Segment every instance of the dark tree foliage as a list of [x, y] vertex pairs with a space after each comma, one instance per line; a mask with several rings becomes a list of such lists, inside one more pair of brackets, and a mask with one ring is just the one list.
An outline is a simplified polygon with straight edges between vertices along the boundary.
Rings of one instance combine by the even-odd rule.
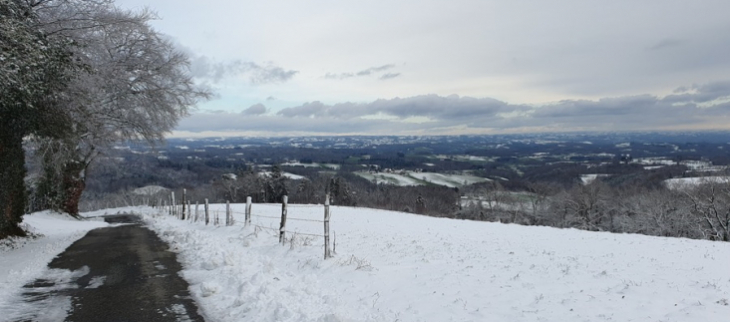
[[330, 179], [329, 183], [326, 188], [326, 192], [330, 194], [331, 199], [331, 204], [335, 205], [354, 206], [358, 204], [354, 199], [352, 193], [348, 184], [346, 180], [339, 176], [335, 176]]
[[31, 150], [43, 170], [43, 176], [33, 191], [33, 207], [48, 207], [74, 214], [78, 214], [78, 204], [86, 183], [86, 170], [93, 161], [115, 142], [138, 139], [152, 144], [162, 140], [197, 101], [209, 97], [209, 92], [194, 85], [188, 69], [189, 59], [148, 24], [155, 15], [148, 11], [133, 12], [118, 9], [111, 0], [0, 0], [0, 238], [25, 234], [18, 226], [27, 207], [27, 194], [24, 180], [26, 176], [24, 146]]
[[26, 173], [23, 140], [28, 135], [60, 137], [68, 130], [68, 113], [58, 105], [59, 94], [69, 79], [69, 72], [74, 65], [63, 43], [50, 42], [37, 26], [37, 18], [28, 2], [16, 0], [0, 0], [0, 69], [0, 238], [25, 234], [18, 226], [21, 221], [27, 202], [24, 178]]
[[272, 169], [270, 176], [266, 179], [264, 184], [265, 188], [266, 196], [266, 202], [273, 203], [282, 202], [284, 196], [289, 194], [286, 186], [287, 178], [283, 175], [281, 170], [279, 166], [275, 165]]

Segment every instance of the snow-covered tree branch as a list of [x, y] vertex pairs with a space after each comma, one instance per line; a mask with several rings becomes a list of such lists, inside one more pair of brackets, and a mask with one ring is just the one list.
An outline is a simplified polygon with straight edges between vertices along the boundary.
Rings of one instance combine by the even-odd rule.
[[[49, 10], [39, 8], [43, 28], [47, 33], [70, 41], [76, 45], [72, 47], [73, 56], [85, 67], [85, 72], [77, 74], [66, 90], [66, 107], [71, 113], [74, 125], [70, 134], [62, 140], [42, 139], [42, 144], [55, 146], [45, 151], [53, 151], [57, 158], [43, 158], [45, 172], [44, 179], [61, 178], [56, 187], [59, 198], [54, 206], [70, 213], [78, 213], [78, 201], [84, 188], [85, 172], [99, 154], [116, 142], [128, 140], [142, 140], [152, 144], [162, 140], [197, 101], [209, 96], [208, 92], [195, 86], [188, 72], [188, 58], [174, 47], [172, 43], [149, 26], [149, 21], [155, 17], [150, 11], [131, 12], [116, 8], [111, 1], [67, 1], [65, 6], [53, 7]], [[57, 2], [46, 2], [51, 7]]]

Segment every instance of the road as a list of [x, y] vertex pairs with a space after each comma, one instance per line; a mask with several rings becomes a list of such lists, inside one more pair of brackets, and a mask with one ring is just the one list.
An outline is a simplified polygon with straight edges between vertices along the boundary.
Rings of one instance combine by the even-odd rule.
[[142, 226], [139, 217], [132, 215], [105, 216], [106, 222], [131, 224], [93, 230], [73, 244], [49, 264], [49, 268], [68, 270], [76, 273], [62, 282], [57, 279], [40, 279], [26, 286], [25, 298], [30, 307], [36, 307], [32, 312], [17, 321], [61, 321], [51, 313], [64, 303], [68, 312], [65, 321], [83, 322], [161, 321], [176, 321], [193, 322], [204, 321], [188, 291], [188, 284], [178, 275], [181, 267], [176, 258], [176, 254], [167, 250], [168, 246], [158, 238], [154, 232]]

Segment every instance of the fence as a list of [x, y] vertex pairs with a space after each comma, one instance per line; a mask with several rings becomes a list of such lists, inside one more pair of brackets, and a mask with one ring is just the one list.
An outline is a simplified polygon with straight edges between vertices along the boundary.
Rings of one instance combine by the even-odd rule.
[[[281, 207], [281, 216], [278, 217], [252, 213], [252, 199], [249, 195], [246, 199], [245, 211], [243, 213], [232, 211], [230, 202], [226, 201], [225, 212], [225, 226], [233, 226], [235, 223], [234, 214], [244, 215], [243, 226], [246, 227], [253, 226], [264, 229], [276, 230], [279, 238], [279, 243], [285, 244], [287, 233], [291, 234], [312, 236], [324, 238], [324, 259], [332, 258], [333, 249], [330, 248], [330, 221], [331, 217], [330, 204], [330, 197], [328, 193], [325, 198], [324, 209], [324, 215], [322, 220], [306, 218], [300, 218], [289, 216], [289, 210], [291, 206], [288, 203], [288, 196], [283, 196]], [[203, 215], [199, 211], [199, 202], [195, 202], [194, 213], [190, 200], [187, 199], [186, 190], [183, 188], [182, 199], [176, 203], [175, 192], [171, 193], [169, 203], [165, 200], [158, 200], [157, 205], [163, 209], [170, 215], [182, 220], [186, 220], [196, 222], [204, 220], [206, 226], [211, 224], [211, 214], [208, 199], [204, 199], [204, 204]], [[305, 233], [297, 231], [291, 231], [287, 230], [287, 221], [293, 221], [314, 222], [323, 223], [324, 234]], [[280, 219], [278, 231], [277, 229], [260, 225], [252, 223], [252, 217], [276, 219]], [[212, 225], [219, 226], [220, 224], [218, 212], [214, 212], [212, 219]], [[297, 205], [293, 208], [302, 207], [318, 207], [320, 206]], [[333, 247], [337, 244], [333, 241]]]

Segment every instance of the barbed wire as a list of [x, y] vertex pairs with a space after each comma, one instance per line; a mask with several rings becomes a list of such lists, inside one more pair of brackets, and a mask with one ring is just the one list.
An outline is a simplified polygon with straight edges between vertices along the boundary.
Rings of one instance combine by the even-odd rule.
[[324, 205], [320, 204], [288, 204], [288, 207], [293, 208], [317, 208], [324, 207]]
[[282, 217], [278, 216], [271, 216], [259, 215], [251, 214], [252, 217], [270, 218], [275, 219], [279, 219]]
[[317, 222], [321, 223], [325, 222], [323, 220], [307, 219], [299, 218], [295, 218], [287, 217], [287, 221], [289, 220], [300, 221]]
[[[303, 218], [287, 217], [287, 221], [290, 220], [299, 221], [303, 221], [318, 222], [323, 223], [324, 221], [325, 220], [307, 219]], [[279, 219], [282, 217], [278, 216], [273, 216], [259, 215], [251, 214], [252, 217], [258, 217], [275, 219]]]
[[[320, 204], [306, 204], [308, 205], [298, 204], [296, 205], [288, 204], [288, 208], [319, 208], [324, 206]], [[291, 220], [298, 221], [324, 223], [324, 220], [310, 219], [291, 217], [287, 217], [287, 221]], [[292, 234], [311, 236], [318, 237], [326, 237], [322, 234], [316, 234], [285, 230], [285, 232]], [[268, 227], [256, 224], [251, 223], [251, 225], [259, 228], [280, 232], [280, 229], [273, 227]], [[263, 215], [251, 214], [251, 217], [267, 218], [274, 219], [281, 219], [281, 216], [269, 216]], [[245, 220], [239, 222], [239, 220], [234, 220], [230, 226], [241, 226], [242, 223], [245, 227]], [[231, 211], [231, 214], [243, 215], [246, 216], [245, 212]], [[225, 210], [216, 209], [215, 212], [217, 213], [221, 212], [225, 212]], [[196, 223], [202, 220], [195, 220], [190, 218], [191, 221]], [[193, 215], [191, 212], [190, 216], [185, 217], [200, 217]], [[244, 202], [238, 205], [246, 205]], [[203, 217], [205, 215], [200, 215]], [[212, 224], [216, 226], [218, 225]]]
[[[299, 235], [304, 235], [318, 237], [324, 237], [324, 235], [318, 234], [306, 233], [297, 231], [293, 231], [285, 230], [286, 233], [294, 234]], [[264, 229], [271, 230], [276, 232], [280, 232], [280, 230], [276, 228], [271, 227], [267, 227], [255, 224], [250, 224], [253, 226], [258, 227]]]
[[262, 225], [250, 224], [253, 226], [258, 227], [264, 229], [272, 230], [278, 232], [279, 232], [279, 229], [274, 228], [270, 227], [260, 226]]
[[291, 234], [301, 235], [305, 235], [319, 237], [324, 237], [324, 235], [316, 234], [305, 233], [293, 231], [284, 231]]

